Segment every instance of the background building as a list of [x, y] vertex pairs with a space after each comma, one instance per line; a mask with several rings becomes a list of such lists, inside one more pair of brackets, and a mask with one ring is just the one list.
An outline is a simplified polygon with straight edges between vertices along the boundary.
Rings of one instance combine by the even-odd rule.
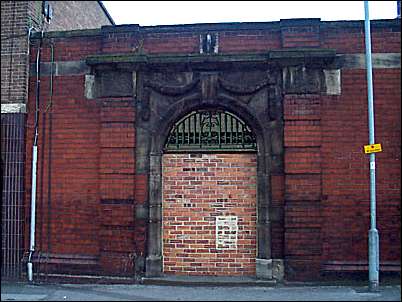
[[[19, 275], [20, 260], [24, 249], [22, 242], [22, 232], [25, 219], [23, 197], [25, 193], [24, 177], [25, 153], [26, 107], [28, 96], [28, 81], [30, 69], [29, 62], [30, 34], [41, 31], [48, 32], [56, 30], [72, 30], [94, 28], [98, 28], [103, 25], [110, 25], [115, 24], [100, 1], [2, 1], [1, 6], [1, 133], [2, 188], [2, 276], [12, 277]], [[28, 139], [28, 146], [32, 141]]]

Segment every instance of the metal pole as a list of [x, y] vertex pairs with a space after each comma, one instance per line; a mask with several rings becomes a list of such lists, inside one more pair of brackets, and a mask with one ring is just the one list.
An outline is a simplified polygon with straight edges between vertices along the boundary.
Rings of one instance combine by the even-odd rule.
[[[369, 289], [372, 291], [377, 291], [379, 286], [379, 235], [376, 226], [376, 198], [375, 175], [375, 153], [370, 153], [370, 225], [368, 245], [369, 269]], [[368, 113], [369, 135], [369, 144], [375, 144], [374, 133], [374, 115], [373, 96], [372, 73], [371, 42], [370, 28], [369, 9], [368, 1], [364, 1], [365, 15], [365, 37], [366, 59], [367, 80], [368, 96]]]

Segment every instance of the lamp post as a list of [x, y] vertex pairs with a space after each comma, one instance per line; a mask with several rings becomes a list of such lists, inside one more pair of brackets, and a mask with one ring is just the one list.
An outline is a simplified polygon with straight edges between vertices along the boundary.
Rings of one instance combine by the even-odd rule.
[[[377, 291], [379, 286], [379, 235], [376, 226], [376, 198], [375, 175], [375, 153], [370, 153], [370, 229], [368, 235], [369, 236], [368, 245], [369, 273], [369, 291]], [[368, 96], [368, 113], [369, 135], [369, 144], [375, 144], [374, 135], [374, 119], [373, 96], [372, 73], [371, 44], [369, 9], [368, 1], [364, 1], [365, 15], [365, 37], [366, 59], [367, 80]]]

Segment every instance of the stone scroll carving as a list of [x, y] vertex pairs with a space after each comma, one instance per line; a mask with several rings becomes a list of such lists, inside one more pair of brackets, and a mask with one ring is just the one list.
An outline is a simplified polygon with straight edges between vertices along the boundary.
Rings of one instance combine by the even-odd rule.
[[[191, 95], [196, 91], [199, 84], [200, 80], [199, 78], [192, 80], [191, 82], [180, 85], [175, 84], [171, 84], [171, 81], [166, 81], [166, 79], [161, 79], [161, 74], [155, 74], [149, 78], [144, 80], [142, 97], [140, 101], [140, 115], [143, 121], [148, 121], [150, 117], [150, 97], [151, 91], [155, 92], [162, 96], [165, 101], [166, 99], [169, 103], [173, 103], [182, 98], [186, 96]], [[165, 77], [167, 75], [162, 75]]]
[[[166, 111], [162, 108], [158, 110], [151, 110], [151, 107], [168, 107], [172, 104], [180, 101], [193, 100], [198, 99], [200, 103], [218, 105], [220, 100], [225, 100], [231, 102], [239, 103], [251, 108], [254, 107], [256, 112], [264, 111], [265, 117], [270, 121], [279, 118], [280, 114], [280, 107], [277, 103], [282, 101], [277, 89], [277, 82], [269, 71], [260, 71], [248, 74], [237, 72], [228, 73], [209, 71], [208, 72], [174, 73], [170, 74], [158, 73], [149, 74], [144, 78], [142, 96], [140, 102], [140, 115], [143, 121], [149, 121], [151, 112], [162, 113]], [[156, 99], [159, 104], [151, 106], [151, 99]], [[156, 95], [154, 98], [150, 95]]]

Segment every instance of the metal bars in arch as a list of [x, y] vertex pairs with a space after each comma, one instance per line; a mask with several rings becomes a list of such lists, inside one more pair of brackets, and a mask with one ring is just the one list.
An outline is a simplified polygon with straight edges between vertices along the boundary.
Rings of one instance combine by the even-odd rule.
[[242, 120], [237, 116], [227, 111], [216, 109], [199, 109], [191, 112], [176, 122], [172, 128], [165, 144], [165, 152], [190, 151], [257, 151], [256, 139], [250, 127]]

